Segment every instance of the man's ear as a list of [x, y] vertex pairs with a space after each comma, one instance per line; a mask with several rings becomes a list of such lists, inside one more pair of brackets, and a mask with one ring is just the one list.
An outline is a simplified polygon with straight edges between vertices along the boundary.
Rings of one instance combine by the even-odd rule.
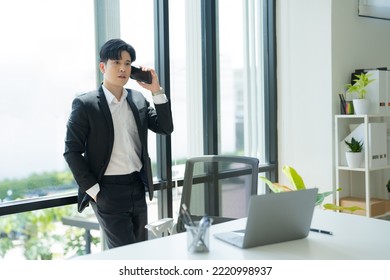
[[102, 74], [106, 73], [105, 72], [105, 66], [106, 66], [104, 62], [100, 62], [99, 64], [99, 68]]

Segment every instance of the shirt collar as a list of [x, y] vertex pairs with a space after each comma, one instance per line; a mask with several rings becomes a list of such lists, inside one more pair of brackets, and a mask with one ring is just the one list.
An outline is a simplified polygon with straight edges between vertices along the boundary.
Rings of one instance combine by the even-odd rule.
[[124, 87], [122, 94], [121, 99], [120, 101], [116, 101], [116, 99], [114, 95], [103, 85], [102, 86], [108, 104], [115, 103], [120, 103], [127, 98], [127, 94], [129, 93], [127, 91]]

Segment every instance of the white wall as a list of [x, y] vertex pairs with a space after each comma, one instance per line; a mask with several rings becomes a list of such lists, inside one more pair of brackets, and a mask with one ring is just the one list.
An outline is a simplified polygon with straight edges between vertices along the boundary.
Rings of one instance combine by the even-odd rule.
[[[354, 69], [369, 68], [373, 68], [382, 66], [390, 68], [390, 20], [383, 20], [357, 16], [358, 6], [358, 0], [344, 0], [342, 1], [332, 0], [332, 58], [333, 64], [332, 68], [333, 92], [340, 90], [345, 83], [349, 82], [350, 74]], [[334, 99], [334, 107], [335, 113], [338, 113], [337, 95]]]
[[278, 118], [279, 160], [280, 166], [279, 181], [288, 184], [286, 178], [280, 169], [285, 165], [289, 165], [295, 168], [302, 176], [307, 186], [323, 188], [328, 191], [332, 186], [332, 137], [331, 133], [332, 127], [331, 71], [331, 2], [324, 0], [319, 1], [305, 0], [277, 0], [277, 42], [278, 50], [277, 54], [278, 66]]
[[322, 191], [331, 190], [334, 184], [334, 115], [339, 113], [339, 102], [337, 94], [349, 80], [351, 71], [358, 68], [385, 66], [390, 67], [390, 21], [360, 17], [358, 15], [358, 0], [277, 0], [278, 110], [278, 130], [279, 144], [280, 182], [289, 184], [281, 169], [285, 165], [291, 165], [300, 173], [308, 187], [319, 187]]

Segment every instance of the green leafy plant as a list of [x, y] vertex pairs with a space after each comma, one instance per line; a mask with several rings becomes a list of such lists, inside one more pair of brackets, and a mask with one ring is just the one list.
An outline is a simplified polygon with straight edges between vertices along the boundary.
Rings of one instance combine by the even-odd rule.
[[361, 139], [361, 141], [358, 141], [352, 137], [351, 141], [344, 141], [347, 146], [348, 146], [350, 150], [349, 151], [354, 153], [358, 153], [362, 151], [363, 147], [363, 143]]
[[[72, 205], [62, 207], [58, 207], [33, 211], [29, 211], [0, 217], [0, 259], [5, 257], [8, 252], [17, 247], [22, 248], [25, 259], [39, 260], [54, 259], [61, 257], [62, 252], [58, 252], [58, 248], [63, 248], [65, 254], [72, 253], [81, 254], [85, 251], [84, 229], [80, 230], [74, 227], [69, 227], [64, 233], [61, 217], [75, 215], [75, 207]], [[0, 181], [0, 201], [4, 201], [22, 199], [41, 192], [66, 191], [75, 189], [75, 182], [69, 170], [62, 172], [55, 172], [36, 174], [32, 174], [26, 178], [16, 179], [7, 179]], [[92, 243], [96, 245], [101, 240], [92, 236]], [[79, 240], [72, 243], [73, 238]]]
[[[81, 228], [73, 227], [69, 227], [66, 232], [66, 239], [67, 241], [64, 247], [64, 255], [67, 255], [66, 256], [70, 254], [71, 256], [78, 255], [82, 255], [86, 254], [87, 242], [85, 236], [86, 230]], [[95, 246], [97, 246], [101, 241], [100, 242], [100, 237], [92, 236], [91, 237], [91, 243]]]
[[[8, 251], [16, 247], [22, 248], [25, 259], [32, 260], [44, 260], [55, 259], [77, 255], [85, 254], [86, 243], [85, 238], [85, 229], [81, 229], [74, 227], [67, 227], [65, 232], [61, 222], [62, 217], [67, 216], [75, 215], [75, 208], [72, 204], [67, 206], [51, 208], [32, 211], [1, 217], [0, 222], [0, 259], [4, 258]], [[91, 242], [95, 245], [100, 242], [100, 238], [93, 236]], [[63, 252], [58, 251], [58, 248], [63, 248]]]
[[[258, 177], [267, 184], [271, 191], [275, 193], [279, 193], [289, 191], [297, 191], [306, 189], [305, 183], [302, 178], [295, 169], [290, 166], [286, 165], [283, 168], [283, 172], [289, 179], [293, 187], [286, 186], [279, 183], [274, 183], [262, 176]], [[365, 210], [356, 206], [348, 207], [344, 207], [335, 205], [335, 204], [329, 203], [322, 205], [324, 209], [333, 210], [341, 210], [353, 212], [357, 210]], [[327, 191], [329, 192], [318, 193], [316, 200], [316, 206], [321, 205], [326, 197], [334, 193], [333, 191]], [[335, 191], [339, 191], [342, 189], [340, 188]]]
[[345, 85], [347, 89], [347, 93], [357, 93], [359, 99], [364, 99], [366, 94], [367, 94], [367, 90], [366, 89], [368, 85], [374, 81], [375, 81], [375, 79], [371, 79], [369, 78], [373, 75], [371, 74], [362, 72], [361, 74], [355, 74], [356, 79], [353, 80], [354, 84], [347, 84]]

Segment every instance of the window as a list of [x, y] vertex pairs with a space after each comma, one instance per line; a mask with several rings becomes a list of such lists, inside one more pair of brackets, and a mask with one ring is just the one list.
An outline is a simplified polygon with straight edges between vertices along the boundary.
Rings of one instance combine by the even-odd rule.
[[[172, 172], [173, 180], [178, 180], [183, 178], [184, 174], [184, 166], [187, 158], [203, 154], [203, 135], [202, 80], [201, 73], [202, 69], [200, 0], [193, 1], [171, 0], [169, 7], [170, 62], [171, 86], [171, 91], [172, 107], [175, 130], [172, 136]], [[173, 208], [175, 216], [178, 209], [181, 195], [181, 189], [176, 188], [173, 197]]]
[[260, 158], [264, 163], [264, 141], [262, 135], [264, 135], [264, 115], [263, 102], [264, 98], [263, 63], [262, 57], [263, 53], [262, 28], [262, 1], [227, 0], [218, 2], [219, 52], [219, 68], [220, 78], [219, 82], [220, 118], [220, 145], [222, 154], [248, 155]]
[[[264, 83], [263, 14], [263, 1], [226, 0], [218, 1], [216, 13], [216, 28], [217, 68], [217, 87], [216, 106], [213, 110], [216, 114], [218, 126], [217, 138], [218, 153], [223, 154], [244, 155], [258, 157], [262, 163], [267, 162], [265, 151], [265, 136]], [[172, 136], [172, 152], [174, 181], [176, 175], [176, 181], [183, 177], [185, 160], [189, 157], [203, 155], [205, 148], [205, 137], [209, 137], [204, 131], [204, 124], [209, 120], [204, 120], [204, 89], [202, 85], [202, 67], [209, 67], [202, 64], [202, 55], [210, 50], [204, 49], [202, 29], [206, 24], [201, 16], [202, 10], [202, 1], [191, 1], [171, 0], [169, 3], [171, 94], [175, 126], [175, 130]], [[180, 190], [176, 190], [173, 196], [174, 210], [179, 208]]]
[[[153, 0], [120, 0], [120, 38], [132, 45], [135, 49], [137, 58], [133, 65], [143, 66], [155, 68], [154, 61], [154, 28], [153, 24], [154, 20], [153, 5]], [[154, 132], [149, 132], [149, 141], [148, 146], [151, 159], [155, 167], [156, 161], [156, 138]], [[139, 86], [134, 80], [130, 79], [126, 86], [127, 87], [132, 88], [145, 93], [144, 95], [149, 101], [153, 105], [151, 93]]]
[[[155, 69], [154, 60], [155, 62], [154, 51], [154, 15], [153, 0], [120, 0], [120, 26], [118, 27], [120, 30], [120, 37], [135, 48], [137, 58], [133, 65], [149, 67]], [[157, 156], [156, 149], [156, 134], [151, 131], [149, 131], [148, 143], [149, 155], [151, 159], [154, 177], [154, 181], [157, 181], [156, 173]], [[148, 213], [148, 220], [153, 221], [158, 219], [158, 209], [159, 197], [156, 190], [155, 198], [151, 201], [150, 201], [147, 193]], [[153, 107], [153, 102], [151, 93], [140, 86], [134, 80], [130, 79], [126, 86], [144, 93], [144, 95]]]
[[0, 19], [3, 40], [0, 46], [0, 60], [2, 61], [0, 87], [0, 126], [2, 130], [0, 142], [0, 202], [11, 200], [71, 191], [75, 191], [75, 185], [68, 176], [67, 167], [62, 155], [64, 150], [64, 139], [67, 119], [70, 112], [72, 99], [78, 94], [95, 87], [96, 82], [95, 73], [96, 65], [95, 61], [93, 1], [68, 0], [64, 1], [40, 1], [16, 0], [1, 3], [2, 9], [5, 11]]

